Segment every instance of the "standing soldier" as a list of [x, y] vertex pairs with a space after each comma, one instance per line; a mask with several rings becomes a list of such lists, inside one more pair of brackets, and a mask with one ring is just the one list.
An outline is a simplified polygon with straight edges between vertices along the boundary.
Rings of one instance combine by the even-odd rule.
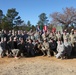
[[75, 34], [74, 33], [74, 29], [71, 30], [70, 39], [72, 46], [74, 46], [74, 40]]
[[0, 30], [0, 43], [1, 41], [1, 36], [2, 32]]
[[30, 37], [32, 40], [35, 40], [34, 34], [36, 33], [33, 32]]
[[55, 33], [51, 32], [49, 35], [49, 40], [50, 38], [53, 39], [55, 42], [57, 38]]
[[51, 31], [49, 34], [49, 39], [52, 38], [53, 34]]
[[69, 32], [68, 34], [66, 29], [63, 34], [63, 42], [65, 39], [69, 39]]
[[74, 46], [74, 50], [72, 51], [74, 51], [74, 55], [76, 55], [76, 38], [75, 36]]
[[42, 35], [42, 38], [43, 40], [46, 39], [46, 33], [45, 31]]
[[41, 34], [40, 33], [36, 31], [34, 35], [36, 41], [37, 40], [39, 39]]
[[59, 30], [56, 34], [57, 40], [62, 39], [62, 36], [60, 31]]
[[74, 48], [75, 44], [74, 46], [75, 39], [74, 41], [76, 34], [74, 33], [74, 29], [72, 29], [71, 32], [70, 36], [70, 40], [72, 45], [72, 55], [74, 55]]

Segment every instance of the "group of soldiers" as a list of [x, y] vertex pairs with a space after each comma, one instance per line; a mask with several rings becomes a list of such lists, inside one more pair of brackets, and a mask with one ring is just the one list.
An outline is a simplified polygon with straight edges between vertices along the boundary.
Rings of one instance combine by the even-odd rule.
[[41, 32], [43, 31], [33, 31], [35, 32], [31, 31], [28, 32], [20, 30], [16, 31], [12, 30], [13, 31], [9, 30], [8, 32], [5, 30], [0, 31], [0, 56], [3, 58], [5, 56], [18, 58], [23, 57], [34, 56], [41, 55], [50, 57], [51, 56], [55, 56], [57, 58], [62, 58], [60, 59], [68, 58], [72, 55], [76, 55], [76, 32], [74, 30], [73, 28], [71, 31], [71, 33], [68, 33], [67, 30], [63, 30], [65, 31], [61, 33], [60, 31], [55, 32], [47, 31]]

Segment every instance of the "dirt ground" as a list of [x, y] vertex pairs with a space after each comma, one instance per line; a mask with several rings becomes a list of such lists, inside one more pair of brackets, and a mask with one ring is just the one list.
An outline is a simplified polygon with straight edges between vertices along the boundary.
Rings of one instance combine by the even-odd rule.
[[63, 60], [59, 59], [57, 59], [54, 57], [50, 57], [44, 56], [46, 57], [40, 56], [36, 56], [38, 57], [34, 57], [26, 58], [27, 57], [18, 59], [13, 58], [9, 58], [5, 57], [6, 58], [0, 58], [0, 75], [76, 75], [76, 58]]

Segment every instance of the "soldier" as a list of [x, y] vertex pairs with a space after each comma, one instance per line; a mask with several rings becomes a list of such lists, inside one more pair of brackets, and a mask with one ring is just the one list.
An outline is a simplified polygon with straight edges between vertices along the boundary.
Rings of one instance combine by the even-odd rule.
[[3, 49], [2, 51], [1, 43], [0, 46], [0, 57], [3, 57], [1, 56]]
[[74, 46], [73, 50], [74, 48], [73, 52], [74, 50], [74, 55], [76, 55], [76, 38], [75, 36], [74, 45]]
[[13, 54], [12, 54], [16, 59], [20, 58], [18, 57], [19, 51], [17, 43], [17, 37], [14, 37], [13, 44], [13, 49], [11, 50]]
[[42, 35], [42, 38], [43, 40], [46, 39], [46, 33], [45, 31]]
[[72, 46], [72, 56], [74, 53], [74, 37], [75, 39], [74, 29], [72, 29], [70, 35], [70, 39]]
[[49, 34], [49, 38], [52, 38], [53, 34], [51, 31]]
[[72, 46], [73, 46], [75, 34], [74, 33], [74, 29], [72, 29], [71, 32], [70, 36], [70, 40], [72, 44]]
[[27, 47], [28, 48], [27, 51], [28, 55], [31, 56], [29, 55], [34, 56], [35, 55], [34, 50], [34, 44], [33, 44], [31, 39], [29, 39]]
[[56, 56], [55, 54], [56, 58], [60, 58], [63, 59], [64, 53], [64, 47], [65, 49], [63, 42], [60, 40], [58, 40], [57, 50], [58, 52]]
[[56, 41], [57, 38], [55, 33], [51, 32], [49, 35], [49, 39], [50, 38]]
[[10, 29], [8, 33], [8, 36], [9, 40], [12, 35], [12, 33]]
[[25, 43], [22, 37], [20, 40], [20, 44], [19, 42], [18, 47], [19, 51], [18, 56], [23, 56], [21, 57], [25, 56], [26, 50]]
[[0, 43], [1, 41], [1, 36], [2, 32], [0, 30]]
[[52, 53], [53, 51], [53, 55], [56, 55], [57, 53], [57, 49], [56, 51], [57, 47], [57, 42], [52, 39], [50, 39], [49, 44], [51, 52]]
[[30, 37], [31, 37], [32, 40], [35, 40], [34, 33], [35, 32], [33, 32]]
[[36, 41], [37, 40], [40, 38], [40, 33], [36, 31], [34, 35]]
[[7, 41], [8, 49], [8, 57], [12, 56], [12, 50], [14, 47], [14, 45], [12, 37], [10, 37], [8, 43]]
[[19, 29], [18, 32], [17, 37], [18, 39], [22, 37], [21, 31]]
[[0, 45], [0, 57], [2, 58], [3, 57], [2, 54], [3, 50], [1, 45], [3, 42], [3, 38], [1, 38]]
[[63, 42], [64, 40], [69, 38], [69, 32], [68, 34], [66, 29], [63, 34]]
[[38, 55], [42, 54], [40, 55], [44, 54], [42, 52], [42, 46], [43, 42], [41, 40], [38, 44], [39, 53], [41, 53]]
[[70, 57], [72, 49], [72, 46], [70, 41], [67, 40], [69, 39], [65, 39], [64, 41], [65, 51], [65, 57], [68, 58]]
[[47, 54], [48, 58], [50, 55], [50, 51], [49, 44], [45, 38], [42, 46], [43, 57], [44, 56], [45, 56], [47, 52]]
[[34, 50], [35, 48], [35, 54], [37, 55], [41, 55], [42, 54], [41, 49], [41, 41], [40, 43], [37, 39], [35, 42]]
[[6, 56], [7, 46], [6, 37], [2, 38], [1, 39], [1, 46], [2, 50], [1, 57], [4, 58], [2, 57]]
[[26, 31], [24, 31], [24, 36], [23, 37], [25, 41], [28, 37], [28, 35]]
[[62, 39], [62, 36], [60, 31], [59, 30], [56, 34], [57, 40]]

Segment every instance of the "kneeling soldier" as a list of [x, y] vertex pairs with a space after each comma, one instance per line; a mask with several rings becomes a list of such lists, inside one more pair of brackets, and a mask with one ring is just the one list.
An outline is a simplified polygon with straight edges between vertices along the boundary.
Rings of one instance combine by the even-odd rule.
[[45, 56], [47, 52], [47, 56], [50, 56], [50, 51], [49, 44], [45, 38], [42, 46], [43, 57], [44, 56]]

